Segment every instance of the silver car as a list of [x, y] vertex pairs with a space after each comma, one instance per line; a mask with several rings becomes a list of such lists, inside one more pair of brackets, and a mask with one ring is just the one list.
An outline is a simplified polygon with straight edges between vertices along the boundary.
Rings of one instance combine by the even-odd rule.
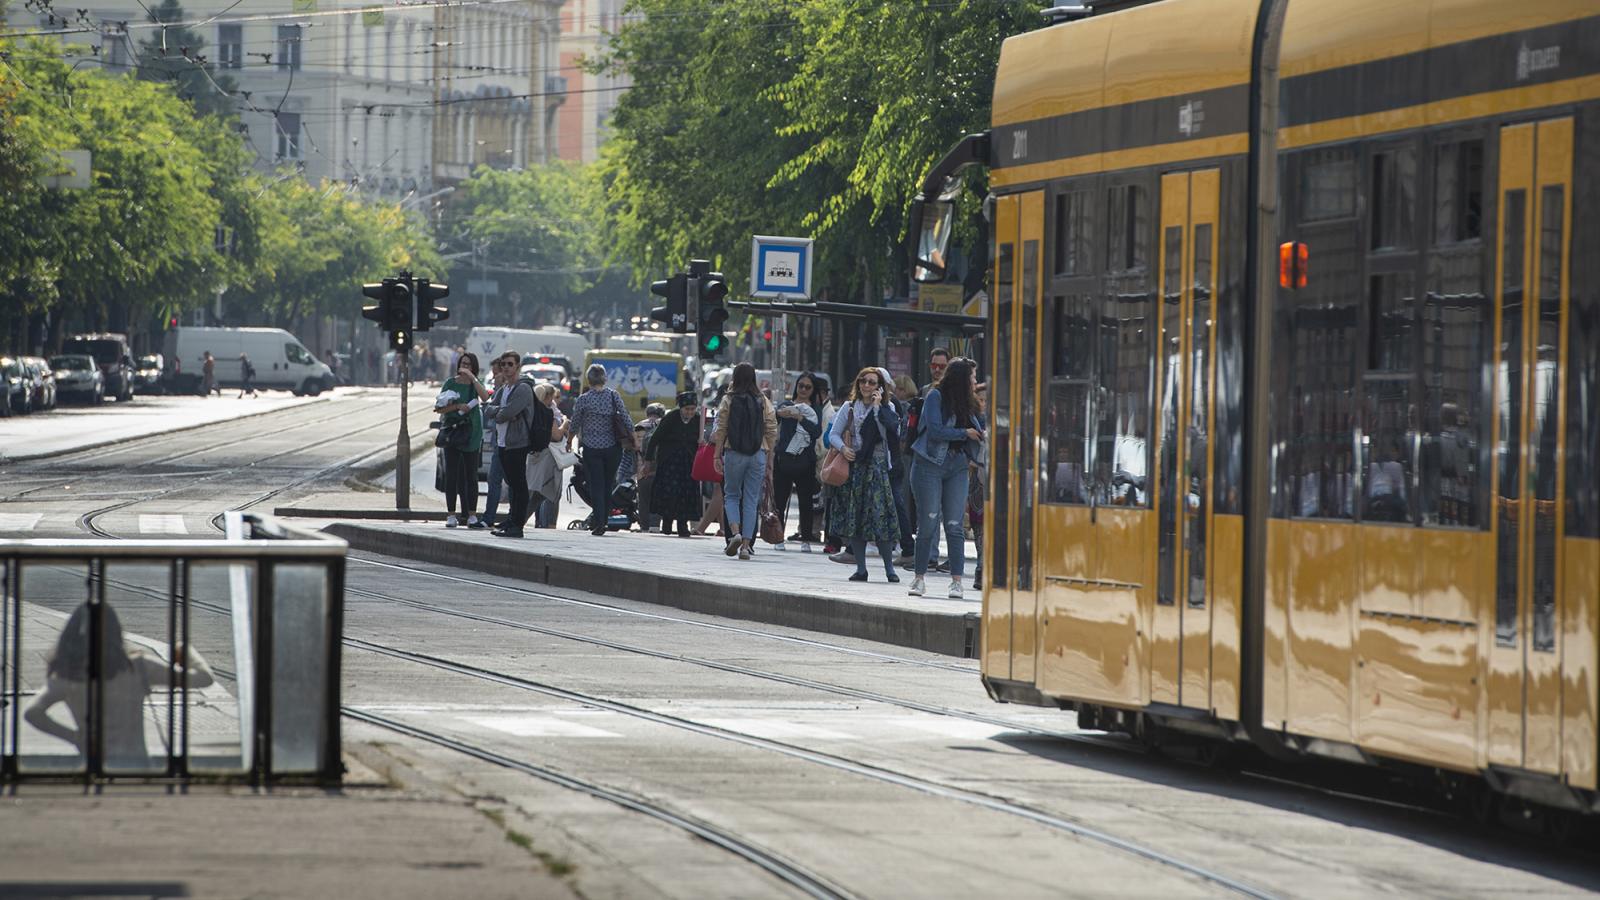
[[105, 397], [105, 387], [102, 373], [94, 358], [88, 355], [67, 354], [54, 357], [49, 361], [55, 373], [58, 400], [67, 401], [73, 400], [94, 404], [101, 404]]

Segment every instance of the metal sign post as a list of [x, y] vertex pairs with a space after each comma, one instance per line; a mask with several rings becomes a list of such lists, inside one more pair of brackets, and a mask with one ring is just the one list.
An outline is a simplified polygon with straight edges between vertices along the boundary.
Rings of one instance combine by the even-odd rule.
[[408, 396], [410, 357], [410, 346], [397, 351], [398, 361], [398, 370], [401, 386], [401, 405], [399, 431], [397, 440], [396, 475], [396, 510], [409, 511], [409, 482], [410, 470], [409, 457]]

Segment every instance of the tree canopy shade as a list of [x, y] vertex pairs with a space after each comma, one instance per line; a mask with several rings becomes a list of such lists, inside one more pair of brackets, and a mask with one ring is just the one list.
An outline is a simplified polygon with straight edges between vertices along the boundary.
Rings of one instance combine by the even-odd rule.
[[599, 69], [631, 75], [635, 85], [621, 98], [601, 163], [614, 253], [633, 262], [640, 282], [680, 265], [689, 255], [713, 258], [738, 283], [746, 281], [749, 239], [753, 234], [791, 234], [816, 238], [818, 293], [838, 299], [873, 298], [887, 288], [901, 290], [906, 280], [904, 241], [909, 204], [922, 175], [963, 133], [987, 128], [995, 68], [1003, 38], [1042, 25], [1036, 3], [1007, 0], [908, 3], [879, 0], [815, 0], [799, 4], [765, 0], [631, 0], [609, 53], [590, 63]]

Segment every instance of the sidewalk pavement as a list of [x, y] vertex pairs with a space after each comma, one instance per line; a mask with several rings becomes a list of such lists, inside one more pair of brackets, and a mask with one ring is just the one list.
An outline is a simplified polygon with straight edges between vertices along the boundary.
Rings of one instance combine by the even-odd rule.
[[[598, 539], [579, 529], [528, 529], [523, 540], [497, 539], [484, 530], [444, 529], [440, 507], [430, 507], [427, 521], [370, 521], [363, 514], [368, 508], [382, 509], [389, 494], [321, 493], [274, 511], [279, 516], [307, 515], [310, 524], [348, 541], [352, 549], [524, 580], [557, 588], [569, 588], [710, 614], [896, 644], [960, 657], [976, 655], [981, 593], [971, 589], [970, 572], [966, 578], [967, 600], [945, 599], [949, 578], [940, 572], [927, 578], [931, 597], [908, 597], [911, 572], [897, 569], [901, 583], [885, 583], [882, 562], [874, 555], [868, 559], [870, 582], [849, 582], [854, 567], [831, 562], [818, 543], [808, 555], [791, 541], [784, 552], [757, 540], [755, 558], [745, 562], [724, 555], [722, 539], [616, 531]], [[580, 505], [562, 503], [563, 521], [583, 517], [588, 511]]]
[[280, 898], [337, 897], [347, 900], [389, 900], [396, 897], [577, 898], [569, 884], [548, 869], [563, 862], [543, 851], [555, 841], [532, 825], [532, 836], [513, 831], [491, 801], [468, 799], [431, 783], [398, 789], [373, 769], [391, 771], [390, 756], [381, 746], [347, 743], [345, 784], [338, 790], [298, 788], [264, 790], [206, 785], [122, 784], [87, 787], [62, 783], [9, 784], [0, 798], [0, 833], [6, 834], [5, 853], [0, 855], [0, 897], [133, 897]]

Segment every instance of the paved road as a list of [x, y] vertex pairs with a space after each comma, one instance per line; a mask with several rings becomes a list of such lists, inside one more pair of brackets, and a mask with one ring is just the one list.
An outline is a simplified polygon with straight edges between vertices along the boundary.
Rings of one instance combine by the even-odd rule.
[[[548, 590], [508, 580], [357, 553], [348, 567], [343, 683], [346, 745], [402, 784], [447, 786], [529, 839], [585, 897], [855, 897], [1270, 896], [1303, 897], [1576, 895], [1600, 888], [1594, 857], [1415, 807], [1408, 791], [1383, 779], [1312, 776], [1249, 762], [1237, 770], [1210, 770], [1077, 729], [1069, 712], [995, 705], [983, 693], [972, 662], [800, 631], [717, 619], [596, 595]], [[326, 490], [343, 476], [337, 464], [392, 437], [393, 397], [374, 393], [118, 448], [0, 470], [0, 515], [40, 518], [4, 534], [82, 534], [90, 526], [118, 535], [150, 534], [167, 515], [192, 534], [208, 533], [211, 515], [270, 491]], [[157, 572], [127, 570], [113, 592], [130, 632], [159, 634], [164, 617], [145, 591], [160, 584]], [[42, 618], [71, 608], [82, 573], [58, 569], [38, 571], [27, 598]], [[230, 667], [226, 616], [203, 607], [196, 610], [197, 643], [224, 674]], [[607, 544], [607, 552], [625, 552], [625, 538]]]

